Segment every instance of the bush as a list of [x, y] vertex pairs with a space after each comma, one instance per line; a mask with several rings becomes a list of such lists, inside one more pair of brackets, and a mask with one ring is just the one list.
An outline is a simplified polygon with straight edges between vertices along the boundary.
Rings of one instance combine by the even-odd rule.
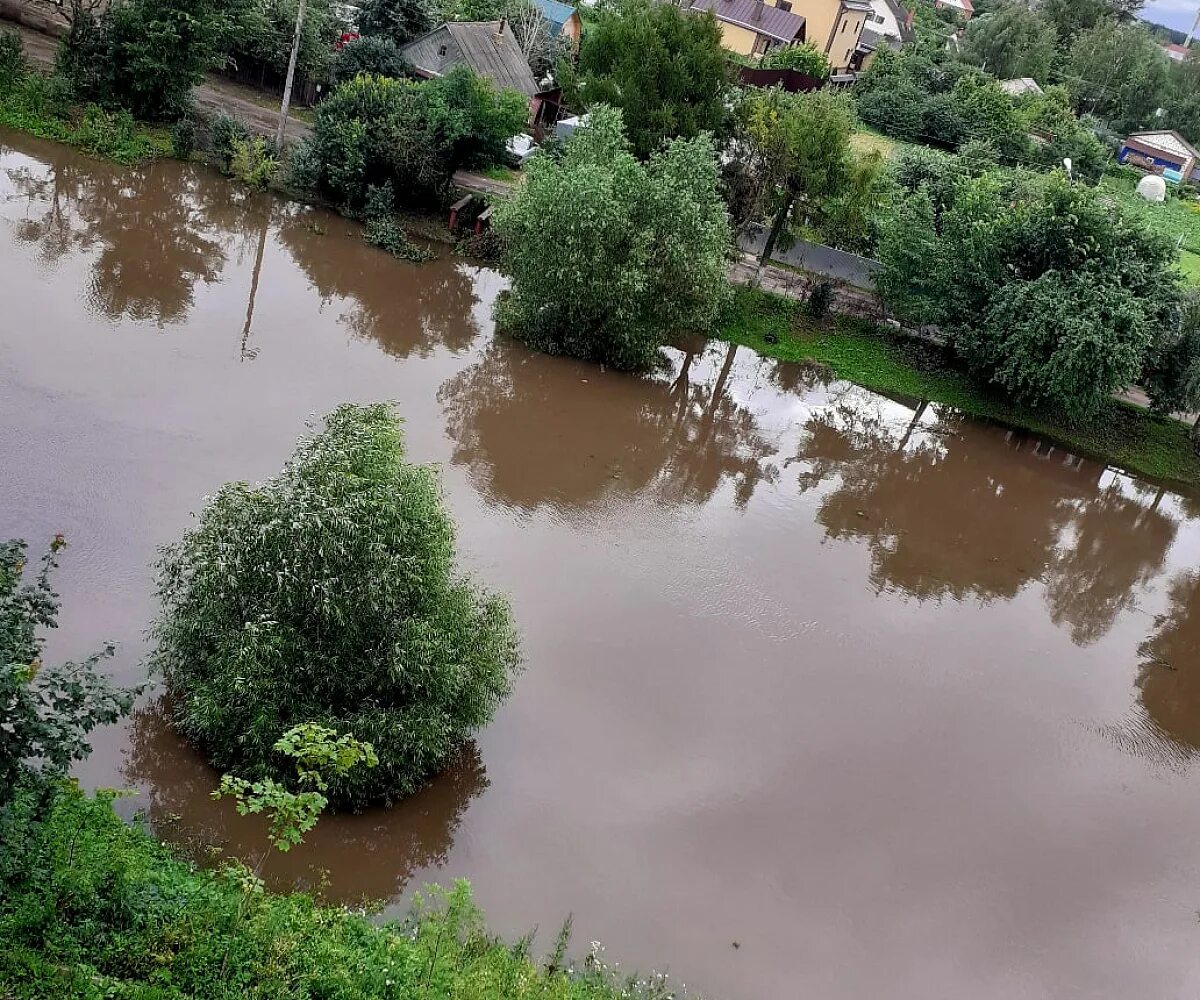
[[190, 160], [196, 148], [197, 130], [195, 120], [189, 116], [183, 116], [172, 127], [171, 132], [172, 152], [176, 158], [185, 161]]
[[368, 244], [384, 250], [395, 257], [416, 262], [423, 262], [432, 259], [433, 255], [429, 250], [411, 243], [406, 233], [394, 217], [395, 198], [391, 183], [387, 182], [383, 185], [369, 187], [364, 212], [364, 239]]
[[400, 53], [398, 46], [390, 38], [376, 37], [363, 37], [345, 44], [333, 57], [330, 69], [331, 82], [335, 86], [363, 74], [394, 78], [401, 78], [411, 75], [411, 68]]
[[8, 90], [24, 76], [27, 70], [20, 35], [14, 32], [6, 31], [0, 31], [0, 92]]
[[256, 136], [248, 138], [233, 138], [229, 169], [231, 175], [252, 188], [265, 189], [273, 178], [279, 164], [273, 148], [264, 138]]
[[809, 315], [816, 319], [822, 319], [828, 312], [833, 299], [833, 287], [829, 281], [820, 281], [815, 284], [810, 293], [806, 304]]
[[537, 154], [526, 166], [524, 182], [508, 200], [496, 206], [495, 230], [507, 243], [507, 267], [512, 278], [512, 294], [498, 307], [497, 322], [504, 330], [549, 353], [566, 353], [628, 369], [651, 364], [664, 337], [675, 330], [707, 330], [729, 293], [726, 271], [731, 238], [727, 214], [717, 191], [717, 171], [712, 142], [706, 137], [673, 141], [643, 165], [634, 158], [625, 137], [620, 111], [599, 105], [590, 112], [590, 122], [566, 143], [561, 161]]
[[421, 83], [364, 75], [344, 83], [319, 107], [313, 132], [301, 156], [316, 191], [336, 202], [359, 210], [371, 186], [391, 182], [395, 191], [408, 202], [427, 202], [445, 193], [452, 173], [461, 167], [490, 165], [501, 160], [507, 139], [521, 129], [527, 118], [527, 100], [515, 91], [496, 91], [485, 81], [461, 66], [443, 76]]
[[241, 483], [226, 485], [213, 497], [182, 541], [164, 550], [158, 580], [163, 609], [153, 628], [152, 665], [166, 678], [178, 731], [205, 750], [217, 768], [252, 780], [268, 777], [284, 782], [290, 773], [271, 747], [284, 731], [301, 722], [315, 722], [373, 744], [380, 766], [334, 780], [327, 794], [334, 807], [353, 808], [396, 800], [417, 790], [490, 717], [509, 690], [519, 664], [518, 643], [507, 602], [478, 589], [455, 570], [454, 529], [440, 495], [435, 470], [406, 462], [400, 425], [387, 406], [345, 406], [328, 416], [324, 431], [302, 442], [280, 475], [254, 488]]
[[770, 49], [762, 59], [761, 65], [765, 68], [794, 70], [819, 80], [825, 80], [830, 75], [830, 65], [824, 53], [812, 43], [783, 46]]
[[237, 119], [225, 114], [217, 114], [208, 127], [208, 151], [218, 162], [223, 170], [229, 170], [235, 152], [239, 144], [250, 140], [250, 132], [247, 126]]

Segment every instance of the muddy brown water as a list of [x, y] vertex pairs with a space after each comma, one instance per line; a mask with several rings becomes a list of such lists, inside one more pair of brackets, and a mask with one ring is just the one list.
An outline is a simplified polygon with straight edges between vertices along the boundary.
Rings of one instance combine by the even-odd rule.
[[[304, 847], [267, 865], [273, 884], [314, 886], [335, 900], [381, 899], [397, 910], [422, 882], [468, 877], [497, 932], [514, 936], [538, 925], [544, 942], [571, 912], [579, 948], [599, 939], [621, 968], [667, 968], [692, 989], [731, 1000], [885, 997], [1195, 997], [1200, 987], [1200, 505], [1025, 436], [973, 423], [942, 407], [884, 398], [719, 344], [686, 343], [659, 377], [635, 378], [536, 354], [494, 336], [488, 315], [502, 278], [453, 258], [411, 267], [361, 245], [351, 225], [328, 214], [246, 195], [213, 173], [168, 162], [132, 172], [0, 132], [0, 534], [42, 543], [59, 530], [71, 539], [57, 581], [65, 608], [49, 654], [80, 658], [108, 638], [121, 644], [113, 669], [124, 680], [140, 679], [156, 546], [176, 536], [219, 483], [274, 473], [308, 420], [345, 400], [396, 400], [415, 460], [440, 463], [466, 566], [513, 597], [529, 660], [512, 700], [445, 775], [396, 810], [325, 819]], [[215, 776], [169, 732], [152, 697], [129, 724], [100, 732], [80, 777], [88, 784], [133, 787], [157, 834], [203, 855], [207, 844], [254, 859], [262, 830], [208, 799]]]

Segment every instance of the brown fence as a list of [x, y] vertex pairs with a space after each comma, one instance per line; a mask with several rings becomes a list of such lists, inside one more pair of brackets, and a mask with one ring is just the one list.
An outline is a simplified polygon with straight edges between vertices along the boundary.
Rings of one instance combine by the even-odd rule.
[[824, 81], [791, 69], [769, 69], [744, 66], [738, 65], [739, 81], [745, 85], [765, 88], [779, 85], [786, 91], [794, 93], [819, 90], [823, 85]]

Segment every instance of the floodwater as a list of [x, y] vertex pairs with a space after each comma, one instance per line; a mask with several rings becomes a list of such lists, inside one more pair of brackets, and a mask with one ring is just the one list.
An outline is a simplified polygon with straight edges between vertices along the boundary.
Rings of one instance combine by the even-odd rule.
[[[385, 899], [394, 909], [423, 881], [470, 877], [496, 931], [514, 936], [538, 925], [543, 942], [573, 912], [577, 948], [599, 939], [621, 968], [662, 969], [713, 998], [1184, 998], [1200, 991], [1200, 505], [1033, 439], [970, 422], [941, 407], [884, 398], [718, 344], [686, 343], [657, 378], [636, 378], [534, 354], [494, 336], [488, 315], [502, 278], [453, 258], [413, 267], [362, 245], [348, 222], [242, 192], [213, 173], [168, 162], [128, 172], [11, 134], [0, 134], [0, 537], [70, 538], [57, 581], [65, 608], [49, 654], [82, 658], [108, 638], [121, 644], [113, 669], [124, 680], [140, 679], [155, 554], [221, 482], [273, 474], [310, 418], [346, 400], [394, 400], [405, 418], [412, 458], [440, 464], [466, 566], [512, 598], [529, 660], [511, 701], [446, 774], [396, 810], [324, 819], [305, 847], [267, 863], [272, 882], [316, 887], [335, 900]], [[253, 860], [263, 849], [262, 829], [209, 799], [215, 776], [166, 729], [154, 694], [129, 724], [102, 731], [80, 777], [88, 784], [131, 786], [159, 836], [200, 851], [209, 843]]]

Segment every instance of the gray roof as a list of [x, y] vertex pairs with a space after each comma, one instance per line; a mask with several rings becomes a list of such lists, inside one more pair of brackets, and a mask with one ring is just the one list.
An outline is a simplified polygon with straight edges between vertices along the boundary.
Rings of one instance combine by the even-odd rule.
[[697, 12], [711, 11], [718, 21], [730, 23], [784, 42], [793, 42], [802, 35], [806, 21], [802, 16], [762, 3], [758, 0], [694, 0], [689, 10]]
[[427, 76], [442, 76], [456, 66], [463, 64], [498, 88], [515, 90], [531, 97], [540, 91], [510, 26], [505, 20], [480, 22], [449, 22], [403, 46], [401, 52], [420, 74]]

